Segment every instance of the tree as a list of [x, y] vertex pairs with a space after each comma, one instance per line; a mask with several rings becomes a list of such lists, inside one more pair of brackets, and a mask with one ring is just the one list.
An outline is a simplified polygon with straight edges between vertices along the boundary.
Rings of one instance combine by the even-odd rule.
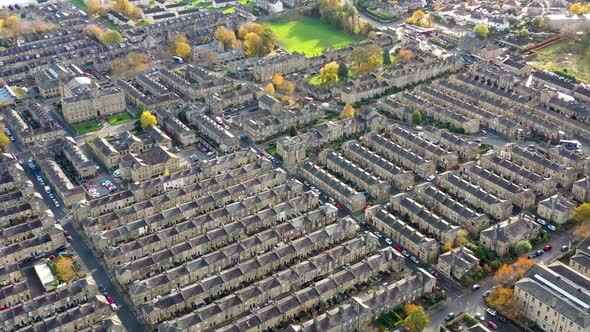
[[570, 5], [569, 10], [572, 13], [578, 15], [586, 14], [590, 12], [590, 6], [586, 4], [578, 3], [574, 3]]
[[155, 116], [149, 111], [144, 111], [141, 115], [140, 122], [141, 120], [141, 125], [142, 129], [144, 129], [150, 126], [154, 126], [157, 125], [157, 120]]
[[426, 28], [430, 28], [432, 25], [432, 21], [433, 17], [430, 15], [426, 15], [423, 10], [419, 9], [415, 11], [414, 11], [411, 17], [409, 17], [406, 21], [406, 23]]
[[423, 121], [423, 116], [421, 112], [422, 111], [417, 110], [416, 109], [412, 115], [412, 124], [420, 125]]
[[273, 51], [277, 43], [278, 39], [273, 30], [268, 27], [265, 26], [261, 33], [258, 35], [261, 37], [265, 50], [265, 54], [270, 52]]
[[179, 43], [184, 43], [188, 44], [188, 41], [185, 35], [181, 34], [176, 34], [170, 39], [168, 51], [171, 55], [175, 55], [176, 54], [176, 50]]
[[97, 41], [99, 41], [101, 38], [104, 32], [98, 25], [94, 24], [86, 26], [83, 32], [86, 36]]
[[287, 134], [292, 137], [296, 136], [297, 134], [297, 128], [294, 126], [289, 126], [287, 129]]
[[425, 311], [424, 311], [423, 307], [415, 304], [407, 304], [404, 306], [404, 310], [407, 316], [406, 317], [401, 324], [406, 327], [409, 327], [411, 331], [417, 331], [419, 332], [424, 330], [429, 323], [429, 318]]
[[352, 105], [348, 103], [348, 104], [345, 105], [342, 111], [340, 116], [342, 119], [346, 119], [353, 118], [355, 115], [355, 110]]
[[162, 176], [169, 176], [170, 174], [170, 172], [168, 168], [165, 168], [163, 172]]
[[332, 62], [327, 64], [322, 68], [320, 70], [320, 80], [322, 84], [329, 84], [336, 83], [338, 80], [338, 72], [339, 66], [336, 62]]
[[4, 132], [4, 130], [3, 129], [1, 133], [0, 131], [0, 150], [5, 151], [6, 151], [6, 148], [10, 143], [11, 142], [9, 138]]
[[388, 66], [392, 64], [391, 55], [389, 50], [387, 49], [383, 49], [383, 64], [386, 66]]
[[542, 30], [546, 28], [546, 23], [544, 17], [540, 16], [536, 16], [532, 21], [533, 28], [534, 27]]
[[73, 261], [72, 259], [68, 257], [60, 256], [55, 263], [55, 271], [59, 279], [60, 279], [64, 281], [68, 281], [72, 279], [76, 274], [76, 273], [73, 266]]
[[42, 33], [54, 30], [56, 29], [56, 26], [53, 24], [48, 23], [44, 21], [37, 20], [33, 22], [32, 26], [33, 30], [37, 33]]
[[133, 74], [138, 71], [145, 67], [149, 62], [149, 58], [146, 54], [134, 52], [128, 54], [126, 58], [119, 58], [112, 61], [110, 67], [113, 75], [121, 75], [129, 73]]
[[87, 0], [85, 3], [87, 7], [87, 12], [91, 15], [96, 15], [94, 14], [102, 15], [106, 14], [107, 10], [107, 8], [103, 7], [100, 1], [98, 0]]
[[519, 318], [520, 311], [514, 298], [514, 289], [508, 288], [500, 284], [497, 288], [493, 289], [487, 297], [486, 300], [490, 305], [492, 307], [499, 311], [503, 315], [511, 319], [515, 320]]
[[190, 46], [186, 43], [182, 42], [176, 45], [176, 49], [175, 52], [176, 56], [178, 56], [184, 59], [186, 59], [190, 56], [192, 51]]
[[108, 30], [100, 37], [100, 41], [105, 45], [111, 45], [111, 44], [123, 42], [123, 38], [119, 32], [115, 30]]
[[265, 55], [265, 50], [263, 41], [261, 37], [253, 32], [249, 32], [245, 37], [244, 42], [245, 52], [248, 56], [253, 57], [260, 57]]
[[400, 49], [398, 53], [397, 58], [405, 62], [410, 61], [414, 56], [413, 52], [411, 50], [407, 49]]
[[227, 50], [233, 48], [233, 43], [236, 38], [235, 32], [229, 29], [228, 30], [225, 26], [221, 26], [214, 32], [215, 39], [224, 44], [224, 48]]
[[285, 94], [290, 95], [295, 91], [295, 85], [293, 82], [286, 80], [284, 80], [283, 84], [282, 84], [278, 87], [281, 92]]
[[467, 245], [469, 242], [468, 236], [468, 232], [469, 231], [462, 229], [458, 231], [457, 236], [455, 239], [455, 246], [457, 246], [458, 247]]
[[528, 269], [534, 265], [534, 261], [526, 257], [519, 257], [516, 262], [511, 265], [506, 264], [502, 264], [494, 276], [494, 280], [501, 283], [506, 285], [510, 285], [522, 278]]
[[447, 252], [451, 250], [452, 250], [452, 244], [449, 242], [447, 242], [443, 244], [442, 249], [443, 252]]
[[363, 75], [369, 73], [375, 69], [383, 63], [382, 50], [376, 45], [372, 45], [364, 47], [358, 47], [354, 48], [347, 60], [352, 63], [355, 73]]
[[273, 95], [275, 93], [275, 89], [272, 83], [268, 83], [264, 90], [266, 94]]
[[279, 73], [275, 73], [272, 78], [272, 83], [277, 86], [281, 86], [282, 85], [284, 81], [284, 77], [280, 74]]
[[521, 29], [519, 33], [520, 37], [527, 38], [529, 37], [529, 33], [528, 29], [524, 28], [522, 29]]
[[520, 254], [524, 254], [530, 252], [532, 249], [533, 248], [531, 243], [527, 240], [522, 240], [518, 242], [516, 246]]
[[576, 222], [580, 223], [585, 222], [589, 222], [590, 220], [590, 203], [583, 203], [574, 210], [573, 219]]
[[489, 34], [489, 29], [487, 25], [485, 24], [481, 24], [476, 26], [475, 25], [474, 31], [477, 37], [481, 39], [485, 39], [488, 38]]
[[341, 81], [344, 81], [348, 79], [349, 73], [348, 69], [345, 63], [343, 62], [342, 61], [339, 65], [338, 72], [338, 76]]

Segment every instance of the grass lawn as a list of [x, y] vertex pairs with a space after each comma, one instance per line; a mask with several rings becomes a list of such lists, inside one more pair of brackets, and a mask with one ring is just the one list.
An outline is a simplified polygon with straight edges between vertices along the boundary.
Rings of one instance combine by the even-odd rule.
[[276, 145], [274, 145], [264, 150], [266, 151], [266, 152], [272, 155], [276, 154], [277, 149]]
[[182, 2], [191, 4], [195, 6], [197, 6], [208, 9], [213, 9], [213, 6], [211, 2], [209, 3], [203, 3], [203, 1], [201, 0], [182, 0]]
[[235, 12], [235, 7], [227, 7], [223, 9], [222, 8], [222, 13], [225, 14], [230, 14]]
[[95, 131], [101, 128], [101, 124], [97, 121], [93, 120], [93, 121], [84, 122], [76, 124], [71, 125], [76, 131], [79, 134], [83, 134]]
[[76, 6], [84, 11], [86, 11], [88, 8], [84, 1], [82, 0], [70, 0], [70, 2]]
[[256, 5], [256, 1], [252, 0], [238, 0], [239, 3], [245, 6], [251, 7], [255, 7]]
[[554, 70], [562, 70], [567, 69], [567, 73], [574, 75], [578, 80], [586, 83], [590, 83], [590, 43], [586, 42], [567, 40], [563, 39], [545, 48], [541, 49], [536, 57], [531, 59], [530, 64], [534, 67], [539, 69]]
[[107, 118], [107, 120], [110, 124], [114, 125], [130, 121], [130, 120], [134, 119], [132, 115], [126, 112]]
[[282, 47], [290, 52], [298, 52], [303, 53], [308, 57], [321, 54], [326, 48], [342, 48], [356, 41], [357, 40], [353, 37], [332, 26], [322, 23], [317, 19], [309, 17], [301, 19], [285, 21], [269, 21], [265, 22], [276, 34]]
[[15, 87], [11, 89], [14, 92], [18, 99], [23, 99], [27, 97], [27, 93], [20, 87]]
[[113, 22], [107, 19], [102, 22], [106, 27], [112, 30], [119, 30], [119, 26]]

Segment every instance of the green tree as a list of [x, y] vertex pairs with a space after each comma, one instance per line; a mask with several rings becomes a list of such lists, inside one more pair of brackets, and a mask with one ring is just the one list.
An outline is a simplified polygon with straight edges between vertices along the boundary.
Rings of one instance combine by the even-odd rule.
[[379, 46], [375, 45], [371, 45], [366, 47], [358, 47], [354, 48], [347, 60], [352, 63], [353, 67], [353, 71], [358, 74], [364, 75], [369, 73], [374, 70], [383, 63], [383, 53]]
[[409, 327], [412, 332], [416, 331], [419, 332], [424, 330], [429, 323], [429, 318], [425, 311], [424, 311], [423, 307], [415, 304], [407, 304], [404, 306], [404, 310], [407, 316], [401, 323], [400, 325], [405, 327]]
[[296, 136], [298, 132], [297, 133], [297, 128], [294, 126], [289, 126], [287, 129], [287, 134], [292, 137]]
[[534, 27], [542, 30], [546, 28], [546, 25], [544, 17], [540, 16], [536, 16], [532, 21], [533, 28]]
[[589, 222], [590, 220], [590, 203], [583, 203], [574, 210], [573, 219], [575, 221], [580, 223], [583, 222]]
[[341, 81], [344, 81], [348, 79], [349, 73], [348, 69], [345, 63], [343, 62], [342, 61], [339, 65], [338, 72], [338, 76]]
[[123, 38], [119, 32], [115, 30], [109, 30], [102, 34], [100, 41], [105, 45], [111, 45], [111, 44], [123, 42]]
[[383, 49], [383, 64], [386, 66], [388, 66], [392, 64], [391, 56], [389, 50], [387, 49]]
[[517, 247], [518, 251], [520, 254], [524, 254], [530, 252], [532, 249], [533, 248], [531, 243], [527, 240], [522, 240], [517, 243]]
[[418, 125], [424, 122], [422, 113], [418, 110], [415, 110], [413, 114], [412, 115], [412, 124], [414, 124]]
[[474, 31], [477, 37], [481, 39], [485, 39], [488, 38], [489, 34], [489, 29], [487, 25], [485, 24], [481, 24], [476, 26], [475, 25]]
[[519, 35], [524, 38], [528, 38], [529, 37], [529, 33], [528, 29], [524, 28], [520, 31]]

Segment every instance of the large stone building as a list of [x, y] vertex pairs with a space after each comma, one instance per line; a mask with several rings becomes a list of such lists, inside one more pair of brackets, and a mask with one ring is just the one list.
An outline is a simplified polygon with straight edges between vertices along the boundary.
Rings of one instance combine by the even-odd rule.
[[63, 90], [61, 108], [62, 114], [65, 120], [70, 123], [75, 123], [93, 120], [118, 114], [124, 112], [126, 108], [125, 94], [116, 88], [102, 89], [88, 77], [76, 77], [63, 86]]

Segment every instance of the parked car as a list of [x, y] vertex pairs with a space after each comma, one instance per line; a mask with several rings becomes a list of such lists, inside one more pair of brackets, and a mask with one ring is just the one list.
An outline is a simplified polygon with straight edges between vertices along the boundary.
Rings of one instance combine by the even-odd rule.
[[381, 238], [383, 236], [379, 231], [375, 231], [374, 233], [377, 237]]
[[488, 321], [488, 326], [494, 330], [497, 330], [498, 327], [497, 324], [496, 324], [492, 321]]
[[118, 309], [117, 305], [115, 303], [111, 303], [113, 304], [110, 304], [110, 306], [113, 311], [117, 311]]
[[431, 182], [435, 179], [435, 176], [433, 175], [431, 175], [427, 177], [426, 180], [426, 181]]
[[487, 308], [486, 311], [489, 315], [494, 317], [497, 316], [497, 311], [491, 308]]
[[487, 298], [490, 294], [492, 290], [488, 290], [483, 293], [483, 298]]
[[434, 276], [437, 280], [443, 280], [442, 274], [441, 276], [437, 271], [436, 273], [435, 271]]
[[544, 220], [540, 218], [538, 218], [537, 220], [537, 224], [538, 223], [545, 226], [546, 224], [547, 226], [547, 222]]
[[481, 285], [479, 284], [475, 284], [473, 285], [472, 286], [472, 290], [476, 290], [480, 289]]
[[420, 262], [416, 257], [412, 256], [411, 255], [410, 260], [416, 264], [420, 264]]
[[391, 244], [393, 243], [391, 239], [387, 238], [385, 238], [385, 242], [389, 245], [393, 245]]
[[475, 317], [481, 321], [485, 321], [485, 316], [482, 314], [478, 312], [478, 313], [475, 314]]
[[552, 249], [552, 245], [548, 244], [544, 246], [544, 250], [547, 251], [553, 250]]
[[477, 143], [481, 143], [483, 141], [481, 139], [477, 138], [476, 139], [472, 140]]
[[403, 256], [408, 257], [410, 256], [409, 252], [405, 251], [407, 250], [402, 250], [402, 252], [401, 252]]
[[552, 231], [556, 231], [557, 230], [555, 226], [553, 225], [547, 225], [547, 228]]
[[543, 255], [545, 251], [541, 249], [536, 251], [536, 255], [539, 256]]
[[428, 273], [432, 274], [433, 275], [435, 274], [435, 270], [430, 267], [427, 267], [426, 269]]
[[109, 304], [113, 304], [114, 302], [113, 298], [110, 296], [106, 296], [107, 301]]
[[567, 245], [562, 245], [561, 250], [563, 252], [567, 251], [569, 250], [569, 246]]
[[98, 288], [101, 293], [106, 294], [106, 288], [104, 286], [100, 285], [98, 285]]
[[453, 320], [455, 318], [455, 314], [452, 312], [448, 313], [444, 318], [446, 322], [447, 320], [447, 322]]

